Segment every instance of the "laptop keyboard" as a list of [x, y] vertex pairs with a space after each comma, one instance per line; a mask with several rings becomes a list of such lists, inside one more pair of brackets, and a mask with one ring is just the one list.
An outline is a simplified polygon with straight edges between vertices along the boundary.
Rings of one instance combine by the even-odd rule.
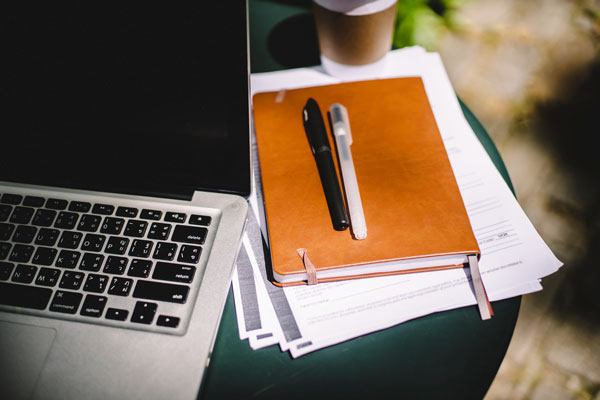
[[212, 216], [182, 212], [176, 209], [158, 208], [154, 204], [137, 207], [90, 201], [3, 193], [0, 198], [0, 307], [5, 310], [56, 318], [176, 334], [184, 334], [202, 276], [207, 237], [211, 235]]

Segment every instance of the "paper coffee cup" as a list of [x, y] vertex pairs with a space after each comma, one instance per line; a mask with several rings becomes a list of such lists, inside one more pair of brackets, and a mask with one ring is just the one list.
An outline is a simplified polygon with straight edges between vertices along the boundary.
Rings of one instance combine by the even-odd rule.
[[396, 0], [313, 0], [313, 7], [321, 55], [322, 64], [326, 71], [335, 76], [370, 73], [382, 68], [384, 63], [384, 56], [391, 50], [394, 21], [396, 10]]

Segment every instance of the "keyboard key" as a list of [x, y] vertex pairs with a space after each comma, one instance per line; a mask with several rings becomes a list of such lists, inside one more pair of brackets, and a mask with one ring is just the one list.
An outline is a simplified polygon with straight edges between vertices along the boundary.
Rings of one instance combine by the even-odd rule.
[[0, 199], [0, 203], [16, 205], [20, 204], [23, 198], [23, 196], [15, 194], [4, 193], [1, 197]]
[[60, 270], [53, 268], [48, 268], [44, 267], [40, 269], [34, 284], [38, 285], [50, 287], [54, 287], [58, 281], [60, 274]]
[[105, 217], [105, 218], [102, 224], [100, 232], [105, 234], [118, 235], [121, 231], [124, 225], [125, 220], [122, 218], [109, 217]]
[[10, 238], [15, 228], [15, 225], [3, 223], [0, 223], [0, 241], [8, 241]]
[[111, 254], [123, 255], [126, 253], [129, 243], [129, 239], [121, 237], [111, 236], [108, 240], [104, 252]]
[[40, 228], [36, 237], [35, 242], [36, 245], [49, 246], [54, 246], [60, 234], [60, 231], [56, 229]]
[[109, 256], [104, 267], [103, 272], [111, 274], [122, 275], [125, 271], [127, 267], [128, 262], [128, 258], [115, 256]]
[[14, 264], [12, 263], [4, 262], [0, 262], [0, 280], [4, 280], [5, 281], [9, 279], [12, 272], [14, 268]]
[[77, 249], [83, 237], [83, 234], [79, 232], [69, 231], [63, 231], [58, 243], [58, 247], [72, 249]]
[[105, 275], [92, 274], [88, 274], [86, 281], [82, 290], [92, 292], [99, 293], [103, 293], [108, 283], [109, 277]]
[[44, 310], [48, 303], [52, 294], [52, 290], [47, 288], [22, 285], [0, 282], [0, 304], [39, 310]]
[[133, 280], [131, 279], [118, 277], [114, 277], [112, 280], [108, 290], [108, 294], [120, 296], [128, 296], [130, 292], [131, 288], [133, 284]]
[[163, 315], [159, 315], [159, 316], [156, 323], [158, 326], [162, 326], [166, 327], [175, 328], [179, 325], [180, 319], [177, 317]]
[[106, 312], [105, 318], [108, 319], [113, 320], [124, 321], [126, 320], [128, 315], [128, 311], [123, 309], [109, 308], [108, 308]]
[[27, 244], [32, 242], [37, 232], [37, 228], [33, 227], [34, 226], [18, 225], [13, 236], [12, 241], [20, 243], [24, 243]]
[[138, 213], [138, 209], [130, 207], [118, 207], [117, 210], [116, 215], [121, 217], [134, 218], [136, 217]]
[[10, 254], [9, 261], [24, 263], [29, 262], [34, 250], [34, 246], [19, 244], [15, 244], [12, 249]]
[[196, 267], [188, 265], [171, 263], [161, 262], [157, 262], [154, 271], [152, 275], [152, 279], [163, 280], [175, 282], [187, 283], [191, 283], [193, 279], [196, 269]]
[[67, 268], [72, 269], [76, 267], [81, 254], [80, 252], [68, 250], [61, 250], [55, 264], [55, 266], [62, 268]]
[[128, 236], [137, 237], [143, 237], [147, 227], [147, 222], [143, 221], [134, 220], [130, 220], [127, 224], [126, 229], [125, 227], [124, 235]]
[[23, 202], [23, 205], [33, 207], [42, 207], [44, 204], [46, 200], [44, 198], [35, 196], [26, 196]]
[[49, 309], [51, 311], [70, 314], [74, 314], [76, 313], [80, 303], [83, 296], [81, 293], [58, 290], [55, 294]]
[[160, 220], [162, 216], [162, 211], [156, 210], [146, 209], [142, 209], [141, 213], [140, 214], [140, 218], [144, 219], [155, 220]]
[[50, 198], [46, 201], [46, 203], [45, 207], [50, 209], [59, 210], [65, 210], [68, 204], [68, 201], [62, 199], [58, 199]]
[[12, 244], [11, 243], [5, 242], [0, 241], [0, 260], [2, 260], [6, 258], [10, 253], [10, 248], [11, 250]]
[[10, 223], [21, 224], [28, 224], [33, 216], [35, 209], [28, 207], [24, 207], [18, 206], [14, 208], [14, 209], [12, 214], [10, 218]]
[[81, 272], [73, 271], [64, 271], [60, 282], [59, 287], [64, 289], [77, 290], [81, 287], [85, 274]]
[[173, 243], [162, 242], [158, 242], [154, 251], [153, 258], [163, 260], [169, 261], [173, 260], [177, 251], [177, 244]]
[[88, 294], [85, 299], [80, 312], [81, 315], [86, 316], [98, 318], [101, 317], [105, 307], [107, 303], [108, 298], [103, 296], [99, 296]]
[[55, 218], [56, 218], [57, 212], [53, 210], [43, 209], [38, 209], [33, 217], [32, 224], [38, 226], [50, 227], [53, 223]]
[[91, 253], [84, 253], [79, 268], [80, 270], [96, 272], [100, 270], [105, 257], [104, 255]]
[[65, 211], [61, 211], [58, 216], [55, 222], [54, 227], [62, 229], [73, 229], [75, 226], [79, 217], [78, 214]]
[[30, 283], [32, 282], [37, 271], [37, 267], [29, 265], [22, 264], [18, 264], [14, 272], [12, 277], [12, 281], [22, 283]]
[[177, 225], [174, 230], [171, 240], [177, 242], [179, 242], [203, 245], [206, 238], [207, 233], [207, 229], [202, 227], [197, 227], [182, 225]]
[[167, 212], [164, 219], [166, 222], [170, 222], [183, 223], [185, 222], [187, 216], [185, 213]]
[[194, 214], [190, 216], [189, 223], [195, 225], [209, 226], [212, 220], [213, 219], [209, 216], [199, 215], [194, 215]]
[[91, 203], [87, 202], [79, 201], [71, 201], [69, 205], [69, 211], [79, 212], [86, 213], [91, 209]]
[[152, 223], [147, 237], [150, 239], [167, 240], [172, 227], [170, 224], [156, 223]]
[[0, 243], [0, 260], [3, 260], [7, 258], [10, 253], [10, 248], [11, 250], [12, 244], [11, 243], [1, 242]]
[[81, 247], [81, 250], [88, 251], [100, 252], [104, 245], [105, 239], [106, 241], [106, 236], [102, 235], [92, 234], [86, 234]]
[[38, 247], [35, 252], [35, 253], [31, 262], [34, 264], [47, 266], [52, 265], [57, 254], [58, 250], [53, 248], [45, 247]]
[[130, 276], [144, 278], [148, 277], [152, 266], [152, 261], [148, 260], [137, 259], [133, 259], [132, 261], [127, 275]]
[[92, 213], [96, 214], [105, 215], [111, 215], [114, 211], [115, 207], [113, 205], [99, 204], [94, 204], [92, 211]]
[[131, 318], [131, 322], [149, 324], [151, 324], [157, 309], [157, 304], [138, 301], [135, 307]]
[[149, 241], [136, 239], [132, 243], [129, 253], [130, 256], [137, 257], [148, 258], [152, 252], [153, 242]]
[[92, 232], [96, 232], [100, 225], [101, 217], [96, 215], [87, 214], [81, 216], [77, 229], [81, 231]]
[[190, 263], [198, 263], [201, 253], [202, 249], [200, 246], [186, 245], [182, 245], [181, 249], [178, 256], [177, 261], [181, 262]]
[[13, 207], [9, 205], [4, 204], [0, 204], [0, 222], [2, 222], [7, 221], [11, 213], [12, 213]]
[[189, 286], [162, 283], [143, 280], [138, 280], [133, 293], [133, 297], [143, 299], [176, 303], [182, 304], [186, 302], [189, 290]]

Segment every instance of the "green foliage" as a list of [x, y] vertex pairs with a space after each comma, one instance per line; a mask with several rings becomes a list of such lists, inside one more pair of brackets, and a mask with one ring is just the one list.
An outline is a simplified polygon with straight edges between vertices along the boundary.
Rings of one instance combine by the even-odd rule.
[[398, 0], [393, 45], [397, 48], [414, 45], [420, 45], [430, 50], [435, 49], [439, 37], [445, 28], [452, 27], [452, 13], [466, 0]]

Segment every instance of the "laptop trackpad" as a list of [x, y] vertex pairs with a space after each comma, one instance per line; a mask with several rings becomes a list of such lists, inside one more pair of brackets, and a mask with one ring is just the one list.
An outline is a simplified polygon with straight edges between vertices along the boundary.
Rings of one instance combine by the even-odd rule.
[[7, 399], [15, 399], [30, 398], [57, 332], [54, 329], [22, 324], [0, 321], [0, 372], [0, 388], [1, 397]]

